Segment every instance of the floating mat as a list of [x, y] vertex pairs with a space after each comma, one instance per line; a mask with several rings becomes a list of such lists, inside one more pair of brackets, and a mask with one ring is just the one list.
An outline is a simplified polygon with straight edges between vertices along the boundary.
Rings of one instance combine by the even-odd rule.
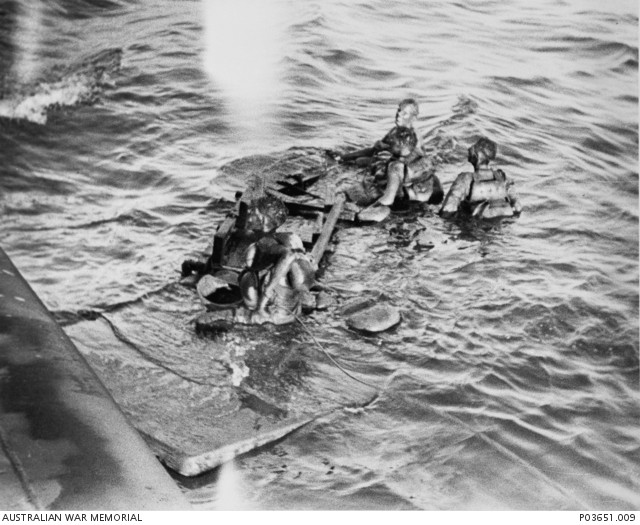
[[[239, 326], [214, 338], [196, 335], [193, 321], [203, 310], [193, 290], [175, 284], [156, 294], [90, 321], [82, 321], [66, 328], [68, 334], [96, 371], [132, 423], [145, 438], [157, 456], [170, 468], [185, 476], [194, 476], [211, 469], [236, 456], [276, 440], [318, 417], [342, 408], [366, 405], [375, 398], [378, 391], [347, 376], [316, 346], [301, 325], [245, 327]], [[340, 354], [339, 344], [325, 341], [324, 346], [334, 354]]]

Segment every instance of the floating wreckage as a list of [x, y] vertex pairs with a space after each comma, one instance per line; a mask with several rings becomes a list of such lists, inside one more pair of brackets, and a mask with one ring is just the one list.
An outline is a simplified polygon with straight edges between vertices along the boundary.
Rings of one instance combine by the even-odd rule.
[[373, 334], [391, 329], [399, 325], [402, 319], [400, 312], [395, 308], [387, 304], [374, 301], [371, 299], [357, 299], [344, 306], [342, 312], [347, 318], [347, 325], [354, 330], [362, 332], [366, 334]]
[[[256, 177], [240, 196], [236, 208], [219, 226], [214, 236], [211, 256], [205, 261], [184, 261], [182, 272], [187, 279], [197, 279], [197, 292], [209, 311], [196, 319], [196, 329], [203, 334], [227, 329], [232, 322], [247, 324], [260, 324], [266, 322], [280, 324], [294, 321], [296, 315], [258, 316], [244, 308], [240, 281], [246, 266], [245, 253], [262, 237], [273, 235], [283, 238], [295, 237], [301, 243], [305, 253], [301, 256], [310, 272], [317, 273], [339, 219], [354, 222], [358, 207], [346, 201], [345, 193], [336, 191], [335, 181], [330, 181], [326, 170], [317, 170], [290, 174], [267, 181]], [[275, 234], [257, 233], [250, 228], [252, 203], [265, 196], [275, 198], [287, 208], [287, 218]], [[303, 308], [308, 311], [325, 306], [329, 298], [321, 294], [315, 295], [309, 294], [303, 301]], [[281, 271], [279, 264], [274, 264], [269, 276], [273, 280], [280, 279], [286, 283], [286, 268]], [[259, 293], [263, 293], [267, 286], [263, 285]], [[189, 275], [195, 270], [196, 276]], [[285, 254], [281, 258], [290, 257]]]
[[[348, 373], [335, 361], [361, 336], [357, 331], [345, 330], [336, 338], [315, 323], [280, 325], [231, 325], [234, 329], [218, 331], [213, 338], [196, 333], [193, 322], [202, 317], [202, 304], [194, 299], [194, 289], [175, 282], [158, 292], [64, 328], [162, 463], [183, 476], [197, 476], [241, 454], [277, 440], [324, 415], [347, 408], [366, 406], [378, 397], [379, 387], [366, 381], [367, 363], [350, 363]], [[301, 238], [312, 261], [321, 268], [337, 221], [355, 221], [357, 207], [344, 201], [342, 187], [353, 182], [355, 173], [349, 168], [329, 163], [324, 151], [299, 148], [271, 156], [248, 157], [221, 169], [221, 176], [236, 180], [238, 172], [274, 174], [264, 183], [264, 191], [283, 199], [291, 214], [279, 231], [291, 230]], [[217, 228], [209, 257], [200, 263], [207, 267], [199, 288], [209, 314], [235, 306], [240, 301], [236, 290], [238, 270], [242, 268], [245, 239], [233, 234], [244, 219], [253, 189], [250, 183], [232, 213]], [[331, 298], [317, 291], [316, 308]], [[319, 337], [330, 351], [321, 351], [313, 342]], [[190, 276], [192, 286], [197, 276]]]
[[[289, 217], [277, 232], [294, 234], [301, 238], [314, 270], [318, 270], [338, 221], [361, 222], [358, 205], [346, 201], [347, 186], [341, 185], [340, 181], [353, 186], [353, 179], [342, 180], [329, 172], [339, 168], [335, 164], [328, 168], [324, 158], [324, 169], [314, 169], [285, 173], [267, 180], [260, 178], [253, 179], [246, 191], [238, 195], [237, 207], [218, 228], [214, 236], [211, 257], [205, 262], [184, 261], [183, 275], [189, 276], [194, 265], [198, 268], [197, 292], [209, 311], [196, 320], [197, 332], [212, 334], [230, 329], [234, 322], [253, 323], [244, 316], [228, 315], [232, 308], [242, 308], [242, 297], [239, 282], [245, 263], [244, 255], [255, 238], [247, 234], [247, 224], [251, 203], [265, 194], [279, 199], [287, 206]], [[363, 305], [356, 310], [348, 312], [347, 326], [364, 333], [377, 333], [397, 326], [402, 321], [399, 312], [394, 308], [382, 302]], [[308, 311], [325, 306], [332, 299], [321, 292], [305, 305]]]

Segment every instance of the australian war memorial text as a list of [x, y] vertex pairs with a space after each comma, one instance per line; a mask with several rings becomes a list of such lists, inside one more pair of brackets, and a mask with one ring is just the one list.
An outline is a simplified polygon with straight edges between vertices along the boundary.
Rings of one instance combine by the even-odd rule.
[[9, 513], [2, 513], [1, 522], [46, 522], [44, 521], [60, 522], [143, 522], [139, 513], [89, 513], [85, 512], [65, 513], [59, 513], [17, 512]]

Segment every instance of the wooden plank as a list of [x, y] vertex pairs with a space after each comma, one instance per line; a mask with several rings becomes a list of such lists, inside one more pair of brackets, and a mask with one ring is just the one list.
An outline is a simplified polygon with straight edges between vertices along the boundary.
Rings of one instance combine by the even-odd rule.
[[335, 202], [337, 197], [335, 184], [331, 183], [325, 179], [326, 180], [320, 181], [320, 188], [318, 192], [322, 197], [325, 201], [328, 206], [332, 206]]
[[277, 196], [290, 199], [302, 200], [309, 199], [317, 199], [322, 198], [322, 195], [316, 191], [316, 187], [314, 185], [311, 189], [306, 187], [300, 187], [286, 184], [281, 181], [274, 183], [268, 183], [266, 187], [266, 193], [276, 192]]
[[214, 235], [213, 245], [211, 258], [211, 262], [214, 266], [222, 264], [227, 245], [228, 240], [235, 227], [237, 219], [236, 214], [232, 215], [229, 215], [223, 222], [216, 231]]
[[343, 221], [351, 222], [355, 222], [357, 213], [352, 211], [347, 210], [343, 210], [340, 215], [339, 219]]
[[315, 199], [309, 196], [295, 197], [291, 197], [269, 187], [266, 191], [268, 194], [281, 199], [287, 206], [291, 213], [299, 213], [321, 211], [325, 209], [326, 205], [324, 201], [320, 199]]
[[286, 184], [290, 186], [295, 186], [300, 188], [305, 189], [319, 179], [325, 174], [315, 169], [314, 170], [306, 173], [302, 172], [297, 173], [288, 175], [287, 177], [280, 180], [286, 181]]
[[280, 199], [286, 204], [298, 204], [302, 205], [309, 201], [316, 200], [314, 197], [307, 194], [296, 196], [292, 196], [284, 193], [272, 187], [268, 187], [266, 190], [267, 194]]
[[[324, 211], [332, 205], [321, 199], [317, 199], [301, 197], [293, 197], [289, 196], [270, 188], [267, 193], [283, 200], [292, 214], [320, 212]], [[353, 222], [360, 208], [352, 202], [345, 202], [340, 216], [340, 220]], [[329, 201], [335, 203], [337, 197], [336, 193]]]
[[312, 251], [311, 256], [316, 266], [318, 265], [330, 240], [332, 234], [338, 219], [342, 211], [346, 198], [344, 194], [340, 193], [337, 198], [336, 201], [328, 215], [319, 238], [318, 239]]

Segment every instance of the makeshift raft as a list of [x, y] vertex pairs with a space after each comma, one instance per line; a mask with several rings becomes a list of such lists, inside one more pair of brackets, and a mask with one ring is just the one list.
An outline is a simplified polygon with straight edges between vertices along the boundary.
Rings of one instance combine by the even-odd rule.
[[296, 234], [301, 240], [310, 258], [315, 270], [319, 268], [321, 260], [327, 249], [338, 220], [354, 221], [358, 207], [346, 201], [344, 193], [338, 193], [326, 170], [316, 170], [306, 173], [300, 172], [266, 180], [260, 177], [254, 178], [246, 191], [239, 195], [236, 207], [218, 228], [214, 236], [211, 256], [205, 266], [206, 273], [216, 278], [214, 282], [223, 284], [219, 287], [199, 287], [199, 292], [207, 301], [210, 310], [231, 308], [242, 303], [238, 282], [239, 276], [244, 266], [244, 254], [254, 238], [246, 233], [246, 224], [250, 205], [253, 200], [266, 194], [280, 199], [287, 207], [289, 215], [286, 222], [278, 228], [278, 232]]
[[[348, 365], [352, 376], [347, 376], [314, 344], [312, 337], [323, 335], [326, 348], [338, 361], [349, 346], [350, 331], [338, 332], [334, 341], [327, 341], [330, 336], [308, 320], [306, 330], [297, 323], [284, 326], [235, 326], [228, 332], [209, 337], [196, 334], [193, 321], [202, 313], [202, 304], [194, 300], [194, 290], [174, 282], [160, 292], [66, 328], [68, 333], [159, 459], [170, 468], [185, 476], [194, 476], [212, 469], [238, 455], [277, 440], [319, 417], [344, 408], [364, 406], [376, 397], [377, 389], [356, 378], [366, 378], [367, 363]], [[292, 215], [278, 231], [293, 231], [301, 237], [316, 264], [320, 264], [338, 220], [354, 220], [355, 211], [336, 191], [342, 181], [351, 182], [355, 175], [349, 168], [330, 164], [323, 151], [295, 149], [270, 157], [251, 156], [220, 170], [235, 180], [236, 172], [270, 174], [265, 183], [266, 192], [281, 197]], [[246, 218], [247, 204], [258, 189], [250, 185], [240, 197], [234, 211], [221, 224], [215, 234], [210, 260], [213, 272], [236, 271], [241, 267], [242, 247], [233, 232]], [[332, 315], [330, 311], [319, 315], [325, 320]]]

